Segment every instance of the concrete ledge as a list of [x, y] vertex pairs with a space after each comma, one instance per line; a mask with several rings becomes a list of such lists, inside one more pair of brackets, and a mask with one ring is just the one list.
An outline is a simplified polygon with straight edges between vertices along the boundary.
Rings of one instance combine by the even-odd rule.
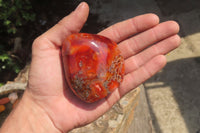
[[138, 100], [140, 92], [140, 88], [137, 88], [133, 90], [125, 96], [110, 109], [107, 113], [102, 116], [97, 120], [90, 124], [83, 127], [74, 129], [75, 130], [70, 131], [70, 133], [125, 133], [128, 131], [129, 127], [133, 120], [134, 116], [134, 111], [138, 103]]

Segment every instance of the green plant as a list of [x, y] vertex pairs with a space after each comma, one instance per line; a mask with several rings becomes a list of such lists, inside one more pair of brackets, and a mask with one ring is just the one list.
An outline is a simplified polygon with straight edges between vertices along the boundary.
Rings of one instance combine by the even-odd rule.
[[3, 78], [7, 76], [7, 77], [11, 76], [11, 77], [20, 71], [21, 67], [20, 66], [20, 62], [14, 58], [12, 57], [16, 57], [18, 56], [12, 55], [14, 53], [12, 52], [14, 45], [14, 41], [13, 41], [16, 36], [21, 34], [15, 34], [21, 32], [18, 32], [20, 27], [26, 26], [30, 23], [28, 22], [32, 22], [35, 20], [35, 16], [36, 16], [32, 9], [32, 5], [31, 0], [0, 0], [0, 76], [1, 74], [0, 81], [0, 86], [5, 82], [4, 79], [9, 79], [7, 78]]
[[1, 54], [0, 55], [0, 72], [8, 70], [6, 71], [15, 71], [13, 72], [18, 73], [20, 70], [20, 66], [16, 63], [14, 62], [12, 58], [11, 58], [9, 54], [5, 53]]
[[0, 18], [1, 24], [3, 27], [1, 31], [2, 32], [4, 32], [4, 29], [7, 33], [11, 34], [9, 33], [15, 34], [17, 31], [17, 27], [22, 26], [28, 22], [30, 21], [34, 21], [35, 19], [35, 13], [33, 13], [31, 4], [30, 0], [0, 0]]

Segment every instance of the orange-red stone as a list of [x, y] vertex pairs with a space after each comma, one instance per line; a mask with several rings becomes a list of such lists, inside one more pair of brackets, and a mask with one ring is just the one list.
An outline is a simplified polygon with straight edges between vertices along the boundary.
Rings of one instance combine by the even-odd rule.
[[0, 105], [0, 113], [4, 111], [6, 109], [4, 105]]
[[89, 103], [94, 102], [105, 97], [114, 90], [119, 87], [119, 86], [122, 81], [124, 73], [124, 58], [120, 55], [120, 51], [118, 48], [116, 43], [105, 37], [99, 35], [84, 33], [77, 33], [71, 35], [67, 37], [63, 43], [62, 50], [62, 55], [65, 74], [66, 79], [72, 91], [82, 100]]
[[4, 105], [2, 104], [6, 104], [11, 101], [9, 99], [8, 97], [5, 97], [0, 99], [0, 104]]

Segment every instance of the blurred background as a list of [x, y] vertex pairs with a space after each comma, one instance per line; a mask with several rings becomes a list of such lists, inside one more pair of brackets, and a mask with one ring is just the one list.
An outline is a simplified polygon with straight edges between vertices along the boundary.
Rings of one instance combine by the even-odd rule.
[[[161, 22], [168, 20], [176, 20], [180, 25], [181, 46], [179, 48], [167, 55], [168, 63], [166, 67], [155, 76], [144, 83], [145, 91], [152, 120], [152, 132], [159, 133], [200, 133], [200, 0], [108, 0], [86, 0], [90, 6], [90, 14], [88, 20], [81, 32], [96, 33], [109, 26], [117, 22], [139, 15], [147, 13], [156, 13], [160, 18]], [[81, 0], [28, 0], [0, 0], [0, 86], [4, 85], [7, 81], [12, 81], [25, 66], [30, 63], [31, 57], [31, 46], [34, 39], [58, 22], [62, 18], [74, 10]]]

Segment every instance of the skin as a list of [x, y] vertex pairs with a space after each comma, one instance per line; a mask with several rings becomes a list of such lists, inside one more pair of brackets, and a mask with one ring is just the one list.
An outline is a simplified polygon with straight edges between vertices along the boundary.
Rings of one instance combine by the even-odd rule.
[[111, 39], [117, 43], [125, 59], [125, 74], [124, 79], [120, 87], [107, 97], [97, 102], [88, 104], [78, 99], [72, 92], [67, 85], [64, 76], [61, 57], [61, 46], [64, 39], [70, 34], [79, 32], [87, 19], [89, 11], [88, 5], [83, 1], [75, 10], [46, 32], [40, 36], [33, 42], [32, 51], [32, 59], [29, 76], [28, 86], [19, 104], [12, 112], [6, 120], [1, 128], [0, 132], [4, 133], [19, 132], [17, 133], [26, 132], [49, 132], [56, 133], [67, 132], [73, 129], [73, 128], [82, 126], [92, 122], [109, 110], [112, 106], [115, 103], [127, 93], [138, 86], [158, 72], [166, 65], [166, 59], [164, 55], [168, 53], [179, 46], [180, 42], [180, 38], [177, 34], [179, 31], [179, 27], [177, 23], [173, 21], [170, 21], [159, 23], [159, 18], [154, 14], [147, 14], [139, 16], [117, 23], [98, 33]]

